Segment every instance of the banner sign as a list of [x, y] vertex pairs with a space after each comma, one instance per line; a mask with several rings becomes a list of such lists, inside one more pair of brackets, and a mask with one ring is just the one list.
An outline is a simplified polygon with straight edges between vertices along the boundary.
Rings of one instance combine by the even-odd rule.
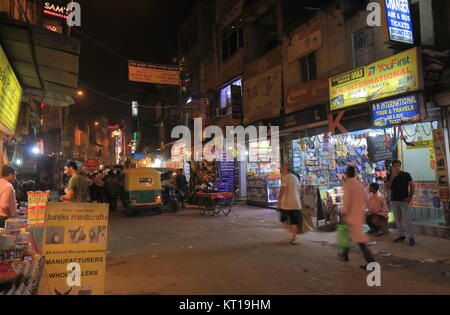
[[420, 120], [420, 110], [419, 99], [417, 95], [413, 95], [403, 97], [391, 100], [375, 103], [372, 106], [372, 113], [374, 125], [376, 127], [386, 127], [403, 123], [408, 123], [415, 122]]
[[414, 184], [415, 188], [415, 192], [413, 198], [413, 202], [412, 206], [414, 207], [425, 208], [440, 209], [442, 205], [439, 197], [439, 193], [438, 186], [434, 183], [425, 183], [415, 182]]
[[389, 37], [391, 41], [399, 42], [409, 44], [414, 44], [413, 31], [409, 2], [408, 0], [385, 0], [386, 11], [387, 25], [389, 33]]
[[45, 217], [44, 242], [45, 270], [45, 277], [42, 281], [44, 286], [48, 290], [47, 294], [66, 295], [103, 295], [105, 288], [106, 256], [108, 221], [108, 204], [84, 203], [48, 203]]
[[[392, 160], [393, 158], [393, 153], [390, 149], [386, 144], [386, 139], [384, 135], [380, 135], [380, 136], [373, 137], [369, 137], [367, 138], [368, 148], [368, 152], [369, 158], [371, 162], [375, 163], [379, 161]], [[388, 138], [388, 141], [390, 141], [390, 138]]]
[[281, 86], [282, 79], [281, 66], [276, 66], [270, 70], [246, 80], [244, 86], [244, 124], [248, 124], [260, 120], [267, 119], [278, 116], [281, 110]]
[[290, 63], [301, 57], [321, 48], [322, 46], [322, 41], [320, 20], [314, 23], [296, 33], [289, 41], [288, 46], [288, 62]]
[[446, 155], [446, 145], [448, 142], [444, 129], [438, 129], [433, 131], [433, 139], [434, 147], [436, 162], [436, 180], [438, 184], [439, 188], [439, 196], [442, 201], [450, 201], [449, 182], [448, 167]]
[[368, 65], [334, 77], [329, 80], [331, 110], [333, 111], [352, 106], [389, 97], [408, 92], [412, 92], [421, 89], [423, 85], [420, 73], [418, 59], [419, 49], [413, 48], [387, 58]]
[[22, 99], [22, 89], [16, 76], [13, 71], [1, 46], [0, 47], [0, 124], [1, 122], [0, 130], [10, 135], [14, 134], [19, 114], [20, 106]]
[[180, 74], [179, 67], [175, 66], [161, 65], [147, 63], [143, 62], [133, 61], [129, 61], [129, 81], [130, 81], [159, 84], [178, 85], [180, 84]]

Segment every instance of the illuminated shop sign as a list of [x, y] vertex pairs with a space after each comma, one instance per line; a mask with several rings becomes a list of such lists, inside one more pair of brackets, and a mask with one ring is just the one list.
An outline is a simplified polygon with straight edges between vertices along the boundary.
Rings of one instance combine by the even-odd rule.
[[409, 2], [408, 0], [385, 0], [386, 14], [387, 20], [387, 24], [389, 35], [389, 40], [409, 44], [414, 44], [414, 41], [412, 29], [412, 25]]
[[420, 120], [420, 108], [419, 97], [415, 95], [410, 95], [404, 97], [398, 98], [391, 100], [375, 103], [372, 105], [373, 119], [375, 127], [384, 127], [398, 124], [405, 123], [415, 122]]
[[420, 76], [419, 51], [417, 48], [413, 48], [371, 64], [331, 78], [329, 83], [330, 89], [330, 96], [331, 110], [333, 111], [352, 106], [394, 96], [408, 92], [413, 92], [421, 89], [423, 85], [423, 81]]
[[45, 14], [53, 16], [64, 19], [67, 19], [69, 15], [72, 11], [69, 11], [66, 6], [49, 2], [45, 2], [44, 5], [44, 14]]

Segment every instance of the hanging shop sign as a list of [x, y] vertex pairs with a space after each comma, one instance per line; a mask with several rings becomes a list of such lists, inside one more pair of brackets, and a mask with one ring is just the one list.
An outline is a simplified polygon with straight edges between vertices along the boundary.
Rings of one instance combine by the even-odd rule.
[[321, 79], [308, 82], [304, 84], [298, 85], [287, 89], [285, 95], [285, 112], [290, 113], [307, 108], [314, 105], [327, 102], [329, 99], [329, 90], [328, 79]]
[[129, 60], [129, 81], [130, 81], [159, 84], [178, 85], [180, 84], [180, 71], [179, 67], [175, 66], [154, 64], [147, 63], [145, 62], [133, 61]]
[[244, 89], [244, 123], [247, 124], [260, 120], [266, 119], [278, 116], [280, 114], [281, 92], [281, 82], [282, 80], [281, 65], [280, 65], [249, 79], [245, 80]]
[[321, 48], [322, 46], [322, 38], [320, 21], [318, 21], [303, 29], [298, 32], [289, 40], [288, 47], [288, 62], [290, 63], [301, 57]]
[[372, 110], [373, 122], [375, 127], [386, 127], [403, 123], [407, 123], [416, 122], [421, 119], [421, 112], [419, 102], [419, 96], [415, 95], [411, 95], [403, 97], [394, 99], [375, 103], [372, 106]]
[[0, 131], [12, 135], [15, 131], [19, 114], [20, 106], [22, 98], [22, 89], [16, 76], [13, 71], [1, 46], [0, 47], [0, 122]]
[[354, 131], [363, 130], [371, 128], [371, 108], [367, 106], [366, 107], [349, 110], [342, 111], [335, 113], [330, 113], [328, 116], [328, 121], [329, 129], [332, 135], [341, 134], [350, 132]]
[[413, 48], [387, 58], [368, 65], [334, 77], [329, 80], [330, 94], [330, 107], [332, 111], [397, 95], [409, 92], [420, 90], [423, 86], [423, 80], [420, 74], [421, 65], [420, 62], [419, 49]]
[[449, 185], [448, 164], [446, 153], [447, 148], [445, 144], [448, 144], [448, 139], [444, 129], [438, 129], [433, 131], [433, 137], [434, 149], [436, 161], [436, 181], [439, 187], [439, 196], [442, 201], [449, 201], [450, 199]]
[[413, 30], [410, 8], [408, 0], [384, 0], [385, 9], [387, 26], [389, 41], [402, 43], [414, 45]]
[[41, 281], [48, 294], [65, 295], [103, 295], [105, 287], [106, 261], [108, 218], [108, 205], [91, 203], [48, 203], [46, 208], [43, 251], [45, 258], [45, 277]]
[[392, 160], [393, 158], [393, 153], [389, 145], [390, 141], [390, 137], [388, 136], [381, 135], [374, 137], [367, 137], [368, 150], [368, 154], [370, 161], [375, 163], [379, 161]]
[[442, 205], [440, 200], [439, 193], [438, 185], [435, 183], [428, 183], [414, 182], [415, 190], [412, 203], [413, 207], [425, 208], [440, 209]]

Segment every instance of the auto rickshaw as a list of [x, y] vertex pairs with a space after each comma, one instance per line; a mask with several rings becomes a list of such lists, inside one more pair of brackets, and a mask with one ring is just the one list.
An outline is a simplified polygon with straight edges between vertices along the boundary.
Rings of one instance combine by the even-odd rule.
[[124, 171], [124, 194], [123, 198], [124, 202], [126, 216], [132, 216], [136, 211], [140, 210], [149, 209], [154, 210], [160, 214], [162, 211], [162, 203], [161, 194], [162, 192], [160, 175], [157, 170], [149, 168], [138, 168], [134, 169], [128, 169]]

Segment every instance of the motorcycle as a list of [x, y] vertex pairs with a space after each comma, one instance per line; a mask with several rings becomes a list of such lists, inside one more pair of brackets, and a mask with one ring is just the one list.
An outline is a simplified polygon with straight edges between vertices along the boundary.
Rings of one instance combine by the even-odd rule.
[[162, 200], [163, 208], [167, 211], [177, 212], [179, 210], [180, 206], [179, 199], [177, 193], [175, 189], [171, 189], [165, 188], [162, 192]]

